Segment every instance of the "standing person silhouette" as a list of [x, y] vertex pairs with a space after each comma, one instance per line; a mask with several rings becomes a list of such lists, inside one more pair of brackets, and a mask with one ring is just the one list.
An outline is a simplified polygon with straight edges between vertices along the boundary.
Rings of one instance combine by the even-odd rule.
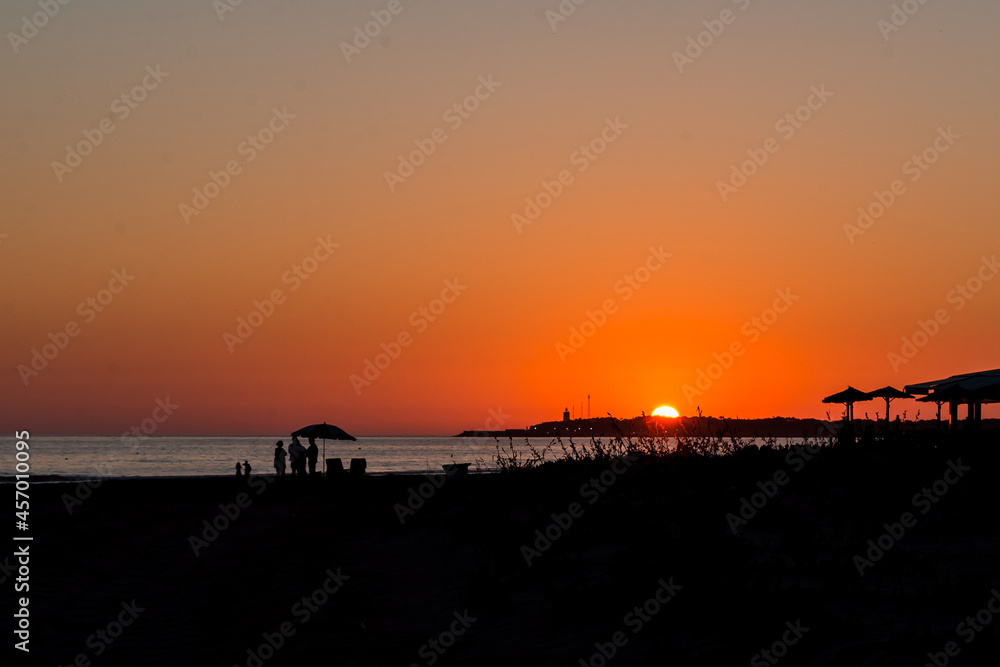
[[284, 443], [280, 439], [276, 444], [276, 448], [274, 454], [274, 467], [276, 471], [276, 475], [279, 477], [284, 477], [286, 466], [285, 461], [287, 453], [284, 449]]
[[305, 476], [305, 471], [306, 460], [305, 458], [306, 450], [300, 443], [296, 436], [292, 436], [292, 442], [289, 446], [288, 453], [293, 476]]
[[235, 466], [236, 470], [236, 475], [237, 479], [242, 479], [242, 469], [241, 465], [238, 461]]
[[308, 463], [309, 475], [313, 477], [316, 473], [316, 469], [319, 449], [315, 443], [315, 437], [308, 437], [309, 446], [306, 450], [306, 456]]
[[248, 480], [252, 469], [251, 466], [247, 460], [245, 460], [244, 463], [244, 475]]

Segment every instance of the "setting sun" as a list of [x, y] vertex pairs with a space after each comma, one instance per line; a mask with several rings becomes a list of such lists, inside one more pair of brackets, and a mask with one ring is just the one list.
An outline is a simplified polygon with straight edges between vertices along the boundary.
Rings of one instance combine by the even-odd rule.
[[668, 406], [661, 406], [652, 411], [652, 416], [665, 417], [674, 418], [679, 417], [679, 413], [675, 408]]

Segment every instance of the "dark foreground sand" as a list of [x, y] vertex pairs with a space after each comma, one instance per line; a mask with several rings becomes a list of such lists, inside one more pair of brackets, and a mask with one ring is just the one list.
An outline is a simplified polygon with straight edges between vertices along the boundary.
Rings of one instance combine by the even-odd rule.
[[[428, 480], [422, 477], [384, 476], [338, 482], [288, 479], [244, 488], [231, 479], [106, 481], [69, 514], [60, 497], [77, 489], [75, 483], [32, 486], [31, 661], [5, 645], [2, 664], [91, 665], [560, 665], [605, 664], [599, 650], [614, 654], [607, 665], [922, 665], [951, 640], [961, 652], [951, 665], [997, 665], [1000, 617], [981, 626], [970, 643], [958, 624], [983, 609], [1000, 582], [1000, 485], [997, 480], [1000, 442], [882, 447], [874, 449], [827, 449], [808, 462], [781, 452], [753, 452], [722, 459], [638, 460], [618, 475], [610, 462], [564, 465], [531, 472], [449, 479], [402, 524], [394, 508]], [[726, 518], [778, 473], [788, 474], [772, 499], [734, 535]], [[882, 538], [888, 552], [859, 575], [855, 558], [909, 510], [916, 522], [898, 538]], [[556, 539], [527, 565], [522, 548], [547, 528]], [[971, 469], [938, 485], [939, 500], [913, 498], [955, 468], [958, 462]], [[236, 519], [220, 519], [220, 504], [234, 505], [240, 492], [251, 500]], [[284, 625], [288, 637], [272, 652], [265, 639]], [[2, 585], [5, 616], [12, 607], [10, 577]], [[552, 513], [573, 519], [567, 530], [553, 526]], [[780, 660], [757, 654], [775, 644]], [[225, 529], [202, 535], [213, 518]], [[212, 538], [194, 549], [190, 537]], [[130, 622], [116, 639], [118, 622]]]

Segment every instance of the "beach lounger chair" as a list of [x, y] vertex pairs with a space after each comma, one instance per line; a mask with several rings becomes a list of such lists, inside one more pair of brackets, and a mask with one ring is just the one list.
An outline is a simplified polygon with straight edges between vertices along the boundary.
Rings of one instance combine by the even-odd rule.
[[326, 473], [328, 477], [335, 477], [344, 475], [345, 473], [341, 458], [325, 458], [326, 468]]

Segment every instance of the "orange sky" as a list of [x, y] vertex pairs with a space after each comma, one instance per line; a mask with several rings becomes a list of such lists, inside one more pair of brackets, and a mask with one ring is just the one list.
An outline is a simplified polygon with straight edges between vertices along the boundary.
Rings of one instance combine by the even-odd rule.
[[[822, 397], [851, 385], [870, 390], [999, 366], [1000, 281], [990, 261], [997, 253], [998, 81], [1000, 6], [984, 0], [926, 5], [891, 31], [892, 2], [770, 3], [748, 0], [688, 3], [592, 0], [558, 21], [558, 2], [246, 2], [220, 15], [210, 2], [72, 2], [42, 22], [36, 2], [17, 0], [0, 8], [7, 44], [0, 58], [6, 89], [0, 132], [5, 212], [0, 223], [2, 427], [39, 433], [120, 433], [148, 418], [163, 398], [177, 405], [157, 433], [277, 433], [325, 419], [358, 434], [449, 433], [482, 426], [501, 407], [508, 428], [559, 418], [564, 406], [592, 398], [592, 413], [629, 417], [663, 404], [727, 417], [824, 416]], [[234, 343], [238, 324], [278, 289], [282, 300], [245, 341]], [[890, 359], [938, 310], [944, 324], [904, 363]], [[342, 48], [374, 17], [389, 21], [364, 48]], [[879, 198], [892, 204], [866, 229], [845, 229]], [[719, 190], [734, 168], [756, 156], [745, 182]], [[399, 162], [422, 144], [412, 175]], [[105, 298], [102, 312], [88, 310], [87, 298]], [[918, 404], [900, 401], [892, 409], [914, 413]], [[82, 141], [86, 157], [66, 157]], [[912, 162], [927, 149], [932, 165]], [[533, 213], [525, 198], [546, 204]]]

